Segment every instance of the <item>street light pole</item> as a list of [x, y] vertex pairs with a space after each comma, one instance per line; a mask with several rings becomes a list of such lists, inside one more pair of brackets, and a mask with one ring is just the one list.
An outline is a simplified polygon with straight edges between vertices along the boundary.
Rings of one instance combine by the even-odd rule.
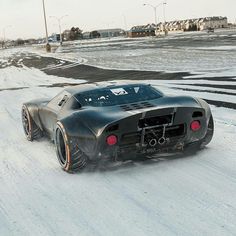
[[160, 4], [153, 6], [155, 5], [147, 4], [142, 4], [145, 6], [149, 6], [153, 8], [155, 17], [155, 23], [157, 29], [157, 8], [162, 5], [163, 5], [164, 19], [164, 23], [165, 21], [165, 7], [164, 7], [166, 4], [166, 2], [163, 2], [159, 3]]
[[3, 34], [2, 47], [3, 49], [5, 45], [5, 28], [3, 28], [3, 32], [2, 30]]
[[48, 35], [47, 20], [46, 15], [45, 4], [44, 0], [42, 0], [43, 7], [44, 19], [45, 26], [46, 38], [46, 51], [49, 52], [51, 51], [51, 49], [48, 39]]
[[62, 37], [61, 22], [61, 21], [63, 18], [68, 16], [69, 15], [65, 15], [59, 18], [55, 16], [50, 16], [51, 18], [55, 18], [58, 22], [60, 37], [60, 44], [61, 46], [63, 42]]
[[3, 37], [2, 48], [4, 48], [5, 44], [5, 28], [3, 28]]
[[167, 5], [167, 3], [165, 2], [163, 2], [163, 12], [164, 24], [166, 21], [165, 9], [165, 5]]
[[123, 14], [124, 23], [125, 29], [125, 34], [127, 38], [127, 29], [128, 31], [127, 26], [127, 22], [125, 14]]
[[6, 29], [13, 26], [9, 25], [7, 27], [6, 25], [3, 29], [3, 38], [2, 49], [5, 45], [6, 37]]
[[154, 20], [156, 26], [157, 24], [157, 7], [160, 5], [154, 6], [150, 4], [143, 4], [143, 6], [149, 6], [153, 8], [154, 12], [154, 18], [155, 16]]
[[163, 26], [165, 34], [166, 35], [168, 34], [168, 30], [167, 32], [165, 25], [166, 27], [166, 18], [165, 9], [165, 5], [168, 3], [164, 2], [163, 3], [163, 13], [164, 27]]

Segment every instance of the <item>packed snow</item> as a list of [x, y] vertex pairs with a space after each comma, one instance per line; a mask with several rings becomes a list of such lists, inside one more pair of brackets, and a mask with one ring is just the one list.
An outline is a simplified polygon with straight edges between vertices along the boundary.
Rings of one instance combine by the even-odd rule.
[[235, 41], [235, 30], [227, 30], [225, 31], [218, 31], [212, 35], [205, 32], [186, 33], [176, 34], [171, 34], [166, 38], [154, 38], [130, 40], [128, 42], [124, 40], [106, 40], [99, 42], [98, 40], [89, 42], [88, 40], [82, 43], [79, 41], [71, 45], [67, 45], [57, 50], [57, 56], [69, 56], [71, 60], [80, 61], [85, 64], [99, 67], [109, 69], [135, 70], [180, 72], [206, 73], [223, 72], [234, 69], [236, 64]]
[[[194, 155], [165, 157], [144, 161], [101, 164], [90, 168], [80, 173], [71, 175], [62, 171], [57, 160], [54, 145], [46, 139], [30, 143], [25, 139], [21, 123], [21, 109], [22, 103], [36, 98], [55, 96], [63, 88], [51, 87], [46, 86], [56, 83], [77, 83], [82, 81], [48, 75], [38, 69], [23, 67], [7, 66], [0, 69], [0, 187], [0, 235], [100, 235], [187, 235], [210, 235], [219, 236], [236, 234], [236, 156], [236, 110], [219, 107], [211, 106], [215, 122], [215, 135], [208, 147]], [[186, 80], [176, 81], [170, 81], [152, 80], [152, 84], [168, 94], [185, 94], [210, 99], [235, 102], [235, 95], [215, 94], [206, 92], [183, 91], [175, 88], [182, 88]], [[0, 53], [0, 60], [3, 64], [15, 51], [6, 51]], [[200, 81], [190, 78], [186, 87], [191, 88]], [[216, 87], [215, 91], [224, 92], [226, 91]], [[216, 84], [211, 81], [203, 82], [210, 84]], [[144, 58], [136, 66], [142, 65]], [[130, 57], [121, 62], [125, 64]], [[99, 67], [99, 56], [96, 63]], [[153, 58], [158, 58], [154, 52]], [[95, 52], [94, 59], [99, 52]], [[149, 61], [145, 64], [149, 68]], [[218, 59], [214, 56], [216, 63]]]

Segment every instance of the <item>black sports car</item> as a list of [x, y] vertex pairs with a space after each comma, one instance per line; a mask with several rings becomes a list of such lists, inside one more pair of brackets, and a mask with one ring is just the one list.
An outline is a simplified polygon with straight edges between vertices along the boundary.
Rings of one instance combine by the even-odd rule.
[[212, 139], [214, 128], [213, 118], [209, 106], [204, 100], [185, 96], [166, 96], [160, 91], [148, 84], [143, 83], [123, 82], [104, 82], [100, 83], [89, 83], [67, 88], [51, 100], [35, 100], [24, 104], [22, 108], [22, 120], [25, 133], [28, 140], [32, 141], [44, 135], [48, 136], [54, 141], [59, 162], [64, 170], [69, 172], [73, 172], [82, 168], [87, 164], [88, 160], [97, 160], [105, 158], [115, 158], [124, 156], [149, 155], [158, 153], [182, 151], [188, 148], [198, 148], [207, 145]]

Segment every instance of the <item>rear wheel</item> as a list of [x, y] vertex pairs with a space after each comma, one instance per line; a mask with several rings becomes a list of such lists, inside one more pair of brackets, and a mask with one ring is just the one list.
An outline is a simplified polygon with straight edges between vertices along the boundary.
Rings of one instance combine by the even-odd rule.
[[209, 144], [212, 139], [214, 132], [214, 123], [213, 116], [211, 115], [208, 125], [207, 132], [205, 136], [201, 142], [201, 147], [203, 147]]
[[23, 104], [22, 111], [22, 121], [24, 132], [28, 140], [31, 141], [38, 139], [42, 136], [42, 132], [41, 130], [36, 124], [32, 118], [26, 106], [24, 105]]
[[55, 143], [57, 155], [59, 162], [63, 169], [64, 170], [71, 173], [76, 172], [82, 169], [86, 166], [88, 158], [87, 157], [79, 148], [78, 144], [77, 143], [69, 142], [69, 140], [65, 130], [63, 126], [60, 122], [58, 122], [55, 134]]
[[197, 152], [200, 148], [204, 148], [205, 146], [209, 144], [212, 139], [214, 132], [214, 123], [212, 115], [211, 115], [208, 125], [207, 132], [204, 138], [203, 139], [193, 143], [187, 144], [185, 148], [185, 153], [193, 153]]

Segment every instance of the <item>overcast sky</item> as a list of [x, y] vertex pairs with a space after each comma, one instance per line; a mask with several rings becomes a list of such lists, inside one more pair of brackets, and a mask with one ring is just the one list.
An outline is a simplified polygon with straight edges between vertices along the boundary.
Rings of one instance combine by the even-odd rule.
[[[47, 16], [56, 16], [69, 15], [63, 19], [62, 28], [65, 29], [74, 26], [80, 27], [84, 31], [95, 29], [120, 27], [123, 28], [129, 28], [133, 25], [144, 24], [154, 22], [154, 13], [151, 7], [143, 6], [144, 2], [155, 5], [162, 1], [146, 0], [45, 0]], [[42, 6], [42, 0], [0, 0], [0, 38], [3, 38], [3, 29], [5, 28], [7, 38], [20, 38], [39, 37], [44, 36], [44, 26]], [[167, 0], [166, 11], [166, 20], [194, 18], [206, 16], [227, 16], [230, 22], [235, 22], [236, 18], [236, 0]], [[58, 31], [58, 25], [55, 19], [48, 17], [48, 26], [50, 34]], [[158, 20], [163, 21], [163, 7], [158, 7]]]

